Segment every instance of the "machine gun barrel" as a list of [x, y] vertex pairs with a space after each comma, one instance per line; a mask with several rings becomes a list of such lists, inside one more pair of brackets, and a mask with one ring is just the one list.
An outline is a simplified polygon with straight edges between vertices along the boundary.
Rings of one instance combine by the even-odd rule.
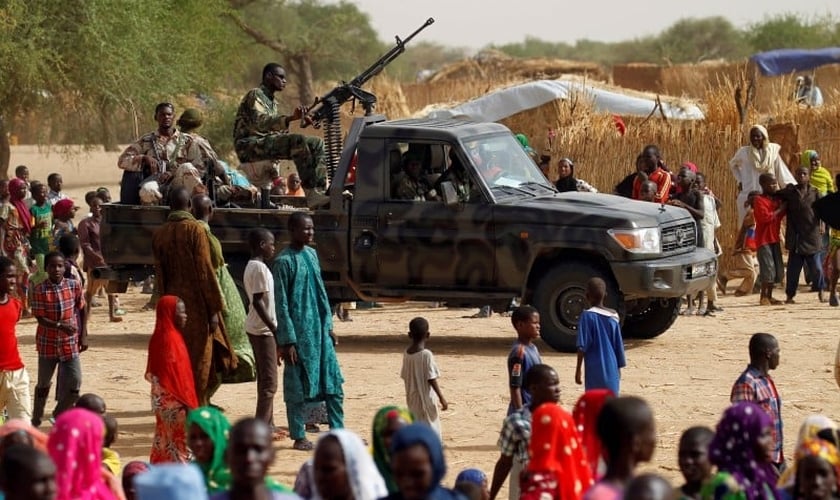
[[342, 82], [317, 100], [315, 105], [307, 112], [317, 127], [321, 121], [329, 122], [335, 115], [335, 108], [354, 98], [360, 102], [368, 115], [371, 111], [377, 99], [372, 93], [362, 90], [361, 86], [377, 75], [388, 65], [405, 51], [406, 44], [427, 27], [434, 23], [434, 18], [429, 18], [416, 30], [403, 40], [397, 35], [395, 45], [369, 67], [354, 78], [349, 82]]

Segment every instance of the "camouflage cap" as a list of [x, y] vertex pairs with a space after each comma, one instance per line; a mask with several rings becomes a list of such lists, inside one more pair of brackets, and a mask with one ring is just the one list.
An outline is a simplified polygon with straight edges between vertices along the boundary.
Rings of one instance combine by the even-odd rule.
[[177, 121], [177, 125], [182, 128], [191, 129], [195, 129], [201, 126], [203, 122], [203, 118], [200, 111], [195, 108], [186, 108]]

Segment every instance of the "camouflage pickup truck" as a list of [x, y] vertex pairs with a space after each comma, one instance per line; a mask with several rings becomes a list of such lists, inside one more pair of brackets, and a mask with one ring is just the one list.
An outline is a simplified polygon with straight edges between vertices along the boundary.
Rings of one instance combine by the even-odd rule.
[[[347, 136], [325, 205], [311, 210], [316, 228], [315, 243], [331, 301], [445, 301], [449, 306], [476, 307], [490, 304], [495, 311], [504, 311], [515, 296], [541, 310], [541, 336], [551, 347], [563, 351], [575, 350], [577, 318], [585, 306], [584, 285], [594, 275], [606, 280], [609, 305], [620, 312], [626, 337], [652, 338], [666, 331], [677, 317], [681, 296], [701, 291], [713, 283], [718, 264], [713, 252], [695, 247], [696, 228], [692, 217], [684, 209], [634, 201], [608, 194], [557, 193], [503, 124], [421, 119], [387, 121], [380, 114], [356, 118]], [[166, 220], [167, 208], [112, 204], [105, 207], [102, 234], [110, 269], [102, 272], [120, 283], [141, 279], [152, 270], [151, 235]], [[234, 277], [241, 278], [248, 257], [247, 232], [258, 225], [272, 229], [281, 245], [288, 240], [285, 226], [290, 212], [280, 209], [219, 208], [210, 224], [220, 241]], [[398, 199], [397, 185], [403, 175], [402, 164], [408, 154], [420, 160], [426, 180], [437, 188], [437, 195], [421, 201]], [[441, 176], [454, 162], [463, 165], [461, 183], [450, 175]]]

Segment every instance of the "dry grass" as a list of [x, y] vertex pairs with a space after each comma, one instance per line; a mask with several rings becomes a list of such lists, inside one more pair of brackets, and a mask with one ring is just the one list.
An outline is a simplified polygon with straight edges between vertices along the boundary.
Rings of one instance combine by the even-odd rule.
[[[707, 80], [702, 100], [707, 119], [700, 121], [664, 120], [658, 117], [645, 118], [624, 118], [627, 128], [625, 136], [618, 134], [612, 116], [595, 113], [586, 99], [554, 101], [538, 108], [506, 118], [502, 122], [516, 133], [526, 133], [536, 151], [550, 153], [552, 158], [552, 176], [556, 176], [556, 160], [567, 155], [576, 162], [576, 174], [602, 191], [611, 192], [615, 184], [634, 169], [635, 157], [646, 144], [658, 144], [667, 164], [675, 169], [684, 161], [693, 161], [706, 175], [708, 184], [723, 202], [721, 213], [722, 224], [718, 236], [725, 249], [730, 248], [737, 232], [737, 212], [734, 205], [738, 187], [728, 168], [729, 161], [739, 147], [746, 144], [746, 134], [751, 124], [758, 123], [768, 126], [772, 140], [783, 145], [783, 158], [790, 163], [802, 149], [815, 149], [820, 152], [825, 166], [833, 171], [840, 160], [840, 109], [838, 92], [828, 89], [825, 106], [817, 109], [799, 107], [791, 102], [792, 78], [759, 79], [756, 92], [758, 102], [748, 106], [742, 122], [735, 98], [736, 88], [746, 89], [748, 69], [743, 65], [735, 72], [727, 65], [727, 71]], [[509, 78], [495, 79], [470, 78], [454, 81], [410, 85], [403, 88], [408, 109], [415, 113], [431, 104], [459, 102], [477, 97], [495, 88], [513, 83]], [[550, 128], [557, 133], [550, 147], [547, 139]]]

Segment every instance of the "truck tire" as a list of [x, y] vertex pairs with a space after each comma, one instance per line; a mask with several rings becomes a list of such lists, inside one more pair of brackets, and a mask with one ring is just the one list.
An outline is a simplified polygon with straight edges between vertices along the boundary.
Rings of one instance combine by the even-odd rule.
[[651, 299], [638, 307], [631, 309], [626, 315], [622, 329], [624, 338], [648, 339], [657, 337], [669, 329], [675, 321], [679, 312], [680, 298]]
[[541, 337], [552, 348], [561, 352], [576, 352], [577, 328], [580, 313], [587, 308], [585, 297], [586, 284], [589, 279], [596, 277], [603, 279], [607, 286], [607, 306], [616, 309], [621, 315], [623, 300], [614, 279], [598, 267], [588, 263], [571, 261], [561, 263], [552, 269], [538, 282], [533, 295], [533, 306], [539, 310], [541, 321]]

